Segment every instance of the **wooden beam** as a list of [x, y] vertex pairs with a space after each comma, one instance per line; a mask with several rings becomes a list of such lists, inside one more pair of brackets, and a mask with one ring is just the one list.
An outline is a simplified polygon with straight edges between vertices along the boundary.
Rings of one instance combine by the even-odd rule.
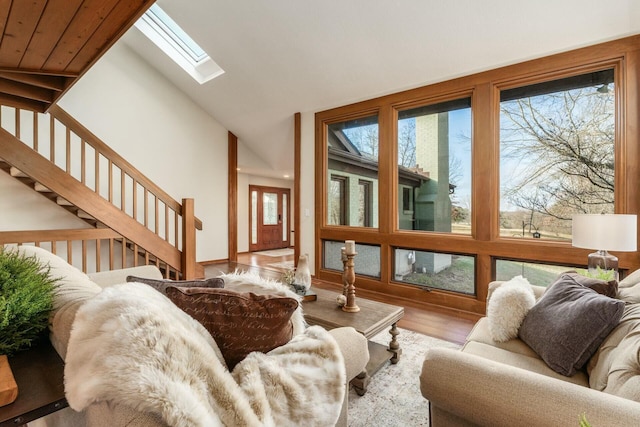
[[0, 78], [14, 81], [46, 89], [54, 90], [59, 92], [63, 90], [66, 82], [69, 78], [55, 75], [35, 74], [23, 72], [0, 71]]
[[0, 93], [0, 104], [9, 106], [21, 109], [24, 109], [42, 113], [45, 111], [48, 106], [48, 103], [42, 102], [7, 94]]
[[294, 113], [294, 234], [295, 238], [294, 253], [294, 263], [296, 266], [300, 256], [301, 246], [301, 214], [302, 216], [300, 199], [301, 195], [301, 112]]
[[117, 239], [122, 237], [121, 235], [109, 228], [88, 228], [86, 229], [66, 229], [44, 230], [8, 231], [4, 231], [0, 232], [0, 245], [4, 244], [19, 243], [29, 243], [39, 241], [54, 242], [52, 241], [83, 240]]
[[238, 249], [237, 241], [238, 237], [237, 204], [238, 190], [238, 183], [237, 170], [238, 164], [237, 149], [238, 139], [232, 132], [228, 132], [228, 191], [229, 195], [228, 200], [228, 255], [229, 261], [237, 261]]
[[182, 265], [181, 269], [182, 273], [182, 278], [185, 280], [190, 280], [196, 278], [196, 234], [194, 210], [194, 200], [186, 198], [182, 200], [183, 211], [182, 230], [183, 241], [181, 262], [182, 260]]
[[10, 80], [5, 80], [0, 77], [0, 93], [3, 93], [46, 103], [50, 103], [53, 98], [52, 91], [38, 87], [36, 87], [22, 83], [17, 82]]

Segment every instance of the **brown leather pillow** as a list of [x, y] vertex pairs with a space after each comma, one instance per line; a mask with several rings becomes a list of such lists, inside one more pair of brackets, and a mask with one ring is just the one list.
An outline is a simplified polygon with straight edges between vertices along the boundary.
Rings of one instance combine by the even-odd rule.
[[209, 288], [179, 288], [169, 286], [166, 291], [167, 296], [180, 308], [202, 324], [212, 335], [222, 353], [230, 371], [251, 352], [256, 351], [265, 353], [290, 341], [293, 334], [293, 325], [290, 318], [298, 307], [298, 303], [294, 298], [248, 293], [241, 293], [230, 290]]
[[136, 282], [146, 284], [166, 295], [166, 290], [169, 286], [180, 287], [191, 287], [214, 288], [224, 288], [224, 280], [220, 278], [212, 278], [201, 280], [186, 280], [180, 281], [165, 279], [155, 279], [133, 276], [127, 276], [126, 281], [129, 282]]

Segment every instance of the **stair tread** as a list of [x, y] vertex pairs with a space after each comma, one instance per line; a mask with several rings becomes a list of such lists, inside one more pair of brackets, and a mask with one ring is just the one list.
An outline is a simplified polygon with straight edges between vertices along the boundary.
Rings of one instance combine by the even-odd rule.
[[43, 193], [48, 192], [53, 192], [49, 188], [37, 182], [34, 185], [34, 187], [35, 191]]
[[95, 220], [95, 217], [91, 215], [85, 211], [81, 209], [78, 209], [77, 214], [77, 216], [84, 219], [88, 219]]
[[10, 175], [17, 178], [20, 177], [28, 177], [26, 174], [17, 168], [12, 166], [10, 169]]
[[56, 199], [56, 203], [59, 205], [64, 206], [73, 206], [73, 204], [62, 197], [58, 196]]

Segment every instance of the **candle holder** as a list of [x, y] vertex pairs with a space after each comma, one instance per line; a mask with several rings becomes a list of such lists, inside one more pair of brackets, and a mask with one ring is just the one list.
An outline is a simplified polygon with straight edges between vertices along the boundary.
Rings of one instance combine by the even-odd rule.
[[345, 247], [341, 247], [341, 258], [343, 265], [342, 280], [343, 288], [342, 293], [345, 297], [346, 299], [347, 294], [348, 284], [346, 278], [346, 274], [347, 258], [345, 250]]
[[343, 311], [348, 312], [359, 312], [360, 310], [355, 301], [355, 284], [354, 258], [358, 253], [354, 251], [351, 253], [345, 251], [345, 255], [346, 259], [343, 276], [343, 286], [346, 298], [346, 304], [342, 308]]

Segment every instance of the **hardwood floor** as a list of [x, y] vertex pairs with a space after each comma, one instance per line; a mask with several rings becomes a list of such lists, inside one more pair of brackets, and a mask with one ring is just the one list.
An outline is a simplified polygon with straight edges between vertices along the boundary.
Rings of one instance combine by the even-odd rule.
[[[404, 317], [398, 323], [399, 327], [459, 344], [463, 344], [466, 337], [480, 316], [474, 314], [442, 308], [437, 306], [431, 306], [425, 310], [424, 304], [416, 304], [386, 295], [384, 297], [362, 290], [358, 293], [356, 280], [356, 290], [357, 296], [404, 307], [405, 311]], [[258, 253], [243, 253], [238, 255], [238, 262], [226, 262], [210, 264], [205, 267], [205, 277], [214, 277], [222, 273], [232, 272], [237, 269], [242, 270], [255, 271], [266, 277], [280, 279], [282, 274], [282, 268], [269, 264], [277, 264], [288, 261], [293, 261], [293, 255], [281, 256], [277, 257], [262, 255]], [[342, 285], [313, 279], [313, 286], [325, 289], [340, 292]]]

